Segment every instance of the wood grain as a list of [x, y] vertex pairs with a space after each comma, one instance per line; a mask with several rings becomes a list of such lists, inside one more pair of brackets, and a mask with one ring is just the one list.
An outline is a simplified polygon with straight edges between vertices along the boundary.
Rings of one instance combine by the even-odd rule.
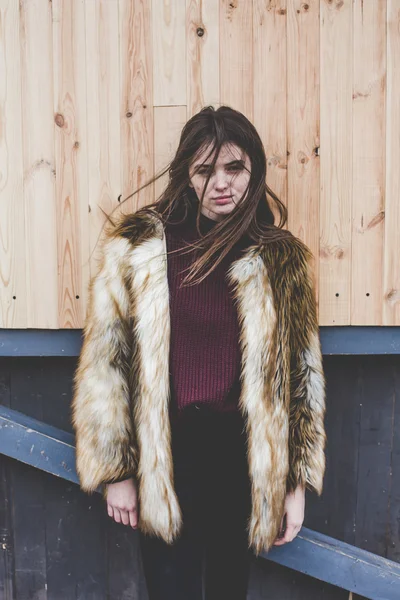
[[153, 66], [154, 100], [154, 106], [186, 105], [186, 41], [185, 18], [185, 1], [163, 0], [151, 0], [152, 14]]
[[386, 102], [386, 166], [385, 189], [386, 193], [385, 210], [384, 255], [383, 317], [383, 325], [400, 325], [400, 268], [399, 264], [400, 250], [400, 198], [399, 194], [400, 186], [400, 144], [398, 132], [400, 131], [400, 0], [388, 0], [387, 11], [387, 79]]
[[85, 1], [86, 38], [87, 125], [88, 161], [88, 187], [90, 254], [90, 273], [92, 277], [98, 271], [99, 243], [106, 219], [104, 212], [109, 215], [118, 205], [118, 197], [121, 193], [121, 146], [120, 113], [120, 68], [119, 45], [119, 9], [118, 2], [110, 2], [106, 0], [100, 0], [96, 2]]
[[[253, 0], [253, 122], [263, 142], [267, 160], [267, 184], [284, 204], [287, 204], [287, 83], [286, 0], [281, 0], [274, 2], [267, 0]], [[272, 201], [271, 205], [277, 220], [279, 216]]]
[[[120, 113], [121, 135], [122, 200], [144, 185], [153, 175], [153, 156], [154, 152], [153, 133], [153, 85], [152, 74], [151, 17], [150, 2], [143, 1], [120, 0], [119, 5], [120, 33], [120, 50], [121, 88]], [[132, 212], [154, 200], [154, 184], [144, 189], [121, 205], [121, 211], [126, 212]]]
[[205, 106], [210, 105], [216, 107], [220, 104], [219, 67], [219, 4], [214, 0], [186, 0], [187, 61], [187, 117], [189, 118]]
[[79, 0], [52, 0], [53, 18], [54, 94], [56, 179], [57, 214], [58, 268], [58, 307], [60, 328], [79, 328], [83, 327], [89, 277], [89, 245], [88, 228], [89, 224], [87, 200], [88, 194], [88, 155], [86, 109], [87, 104], [86, 91], [86, 75], [85, 20], [84, 4]]
[[[154, 169], [156, 174], [161, 173], [174, 156], [177, 149], [181, 131], [186, 121], [186, 106], [176, 106], [172, 107], [154, 107]], [[155, 182], [155, 192], [157, 198], [162, 193], [168, 181], [168, 174], [167, 173]]]
[[242, 112], [251, 120], [253, 116], [253, 100], [251, 92], [253, 85], [253, 67], [252, 54], [253, 36], [252, 32], [253, 18], [253, 12], [252, 3], [245, 0], [220, 0], [220, 98], [221, 104], [226, 104]]
[[1, 115], [0, 146], [0, 328], [23, 328], [27, 326], [27, 301], [25, 250], [26, 243], [23, 182], [23, 158], [21, 113], [22, 105], [19, 16], [18, 3], [9, 0], [0, 4], [0, 111]]
[[383, 254], [385, 219], [385, 146], [386, 130], [385, 99], [386, 77], [386, 2], [366, 2], [355, 0], [353, 5], [354, 17], [353, 122], [352, 228], [351, 307], [351, 325], [382, 325], [383, 275]]
[[226, 104], [244, 113], [253, 122], [266, 148], [268, 185], [289, 209], [288, 228], [310, 247], [316, 259], [314, 266], [320, 325], [400, 325], [400, 204], [399, 200], [400, 126], [400, 0], [365, 2], [361, 0], [181, 0], [31, 0], [22, 2], [0, 1], [0, 328], [82, 328], [86, 314], [87, 283], [98, 270], [99, 246], [107, 214], [134, 211], [156, 199], [167, 182], [166, 177], [122, 202], [167, 164], [174, 154], [183, 124], [204, 106]]
[[290, 231], [305, 242], [314, 254], [314, 274], [317, 298], [319, 290], [319, 211], [320, 200], [319, 125], [320, 121], [319, 106], [320, 85], [319, 20], [319, 3], [305, 3], [301, 0], [288, 0], [287, 11], [287, 129], [288, 151], [288, 206], [289, 218], [288, 223]]
[[352, 67], [353, 53], [352, 0], [321, 0], [320, 7], [320, 87], [320, 236], [319, 321], [320, 325], [350, 325], [351, 260], [352, 142]]
[[25, 210], [25, 234], [27, 297], [27, 327], [49, 329], [58, 328], [58, 281], [56, 199], [55, 180], [56, 176], [54, 143], [55, 139], [53, 107], [53, 60], [51, 3], [36, 1], [20, 3], [21, 82], [22, 86], [22, 117], [23, 163], [24, 170], [23, 187]]

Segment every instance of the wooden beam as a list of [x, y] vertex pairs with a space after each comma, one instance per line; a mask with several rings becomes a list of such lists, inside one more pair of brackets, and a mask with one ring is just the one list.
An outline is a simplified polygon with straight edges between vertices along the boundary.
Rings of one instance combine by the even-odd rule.
[[72, 482], [79, 483], [75, 467], [75, 437], [71, 434], [4, 406], [0, 406], [0, 453]]
[[362, 596], [374, 600], [398, 600], [400, 596], [400, 564], [307, 528], [303, 527], [297, 536], [292, 542], [280, 547], [273, 547], [268, 554], [261, 555], [277, 563]]
[[[400, 355], [400, 326], [395, 326], [382, 327], [378, 326], [348, 326], [338, 327], [322, 326], [320, 330], [320, 337], [323, 355]], [[78, 357], [82, 343], [82, 329], [43, 330], [37, 329], [1, 329], [0, 334], [0, 357], [55, 356], [61, 356]]]

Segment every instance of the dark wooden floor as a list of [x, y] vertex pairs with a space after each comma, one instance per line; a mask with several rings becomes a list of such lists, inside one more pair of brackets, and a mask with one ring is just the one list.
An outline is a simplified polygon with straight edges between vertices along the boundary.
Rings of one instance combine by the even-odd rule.
[[[0, 455], [0, 600], [104, 600], [145, 600], [147, 596], [140, 566], [140, 555], [135, 532], [108, 519], [101, 496], [86, 496], [74, 485]], [[400, 358], [395, 356], [363, 357], [325, 357], [325, 370], [328, 385], [326, 426], [328, 435], [326, 476], [323, 495], [319, 498], [311, 494], [307, 497], [305, 526], [312, 528], [400, 563]], [[75, 359], [65, 358], [0, 359], [0, 403], [71, 432], [70, 403]], [[348, 592], [261, 559], [254, 561], [248, 599], [293, 600], [348, 600]]]

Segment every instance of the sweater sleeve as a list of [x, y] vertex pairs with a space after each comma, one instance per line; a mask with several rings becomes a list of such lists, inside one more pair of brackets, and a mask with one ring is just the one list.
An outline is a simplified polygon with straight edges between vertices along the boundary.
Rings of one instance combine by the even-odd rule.
[[325, 379], [323, 370], [316, 302], [311, 265], [312, 253], [301, 241], [296, 239], [297, 250], [291, 268], [291, 303], [290, 326], [291, 369], [290, 388], [289, 449], [290, 462], [288, 480], [288, 491], [293, 491], [299, 484], [321, 495], [325, 468], [325, 455], [324, 451], [326, 439], [324, 426], [325, 404]]
[[136, 473], [137, 457], [130, 401], [129, 377], [131, 354], [131, 325], [129, 317], [129, 293], [127, 282], [126, 257], [129, 251], [129, 242], [124, 238], [114, 235], [108, 234], [103, 245], [99, 271], [92, 279], [89, 286], [88, 310], [83, 333], [83, 343], [74, 380], [74, 393], [72, 403], [72, 421], [76, 435], [76, 465], [81, 487], [85, 491], [92, 492], [101, 484], [127, 478]]

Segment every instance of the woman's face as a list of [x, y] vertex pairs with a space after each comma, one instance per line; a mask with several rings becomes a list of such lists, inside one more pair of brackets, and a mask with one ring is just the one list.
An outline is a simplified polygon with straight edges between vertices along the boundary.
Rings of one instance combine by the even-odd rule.
[[[201, 212], [210, 219], [220, 221], [234, 210], [248, 186], [251, 170], [250, 160], [247, 154], [235, 144], [223, 144], [205, 192]], [[211, 147], [208, 146], [196, 156], [189, 168], [190, 185], [195, 191], [200, 201], [214, 155], [207, 156]]]

